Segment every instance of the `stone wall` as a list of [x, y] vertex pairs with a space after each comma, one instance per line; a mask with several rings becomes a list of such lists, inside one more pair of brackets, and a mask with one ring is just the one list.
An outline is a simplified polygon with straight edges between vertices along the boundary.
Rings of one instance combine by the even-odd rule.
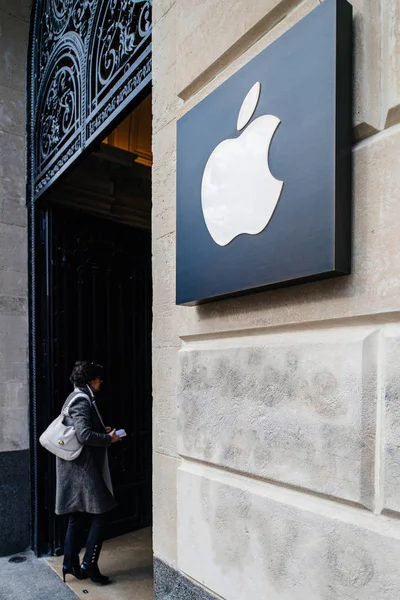
[[25, 549], [30, 545], [30, 516], [28, 396], [28, 337], [27, 258], [25, 138], [26, 109], [25, 105], [26, 85], [26, 65], [30, 10], [30, 1], [2, 0], [0, 7], [0, 556]]
[[154, 543], [156, 574], [168, 573], [168, 585], [157, 585], [157, 598], [201, 598], [297, 600], [397, 600], [400, 583], [400, 505], [398, 488], [400, 484], [400, 245], [398, 232], [400, 175], [400, 0], [353, 0], [355, 42], [353, 274], [345, 278], [263, 293], [193, 308], [175, 307], [175, 194], [176, 120], [319, 4], [319, 0], [255, 0], [250, 4], [244, 0], [154, 0], [153, 134], [154, 374]]

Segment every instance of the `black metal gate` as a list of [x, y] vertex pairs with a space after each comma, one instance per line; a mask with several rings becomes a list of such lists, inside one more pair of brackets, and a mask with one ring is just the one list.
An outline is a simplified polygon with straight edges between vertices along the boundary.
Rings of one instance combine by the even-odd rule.
[[[151, 434], [152, 412], [151, 373], [151, 256], [150, 233], [56, 207], [40, 209], [36, 265], [36, 291], [37, 397], [36, 426], [39, 434], [57, 414], [71, 387], [68, 377], [75, 360], [94, 359], [105, 366], [106, 380], [98, 402], [104, 419], [109, 425], [126, 428], [128, 435], [120, 444], [114, 444], [109, 451], [111, 471], [118, 507], [113, 513], [109, 536], [119, 535], [151, 524]], [[54, 516], [55, 478], [55, 459], [39, 446], [37, 450], [36, 527], [36, 550], [40, 553], [54, 553], [62, 546], [66, 519]]]
[[28, 81], [29, 187], [28, 204], [37, 199], [85, 152], [102, 139], [134, 102], [138, 102], [141, 96], [147, 95], [152, 75], [151, 66], [152, 0], [36, 0], [33, 4], [31, 21], [30, 46], [28, 61]]

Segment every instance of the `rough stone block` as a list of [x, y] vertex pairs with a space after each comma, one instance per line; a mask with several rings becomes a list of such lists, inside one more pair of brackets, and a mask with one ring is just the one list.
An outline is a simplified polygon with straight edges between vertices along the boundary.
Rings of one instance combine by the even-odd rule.
[[14, 408], [27, 410], [28, 406], [28, 387], [26, 377], [22, 381], [0, 382], [0, 410], [13, 410]]
[[22, 316], [27, 315], [28, 311], [28, 302], [27, 298], [10, 296], [2, 294], [0, 294], [0, 315], [17, 315]]
[[32, 2], [31, 0], [2, 0], [0, 8], [0, 12], [16, 17], [25, 21], [29, 24], [31, 14]]
[[[177, 91], [185, 100], [216, 76], [224, 71], [224, 79], [243, 65], [243, 58], [249, 60], [257, 53], [270, 44], [285, 31], [317, 6], [317, 3], [282, 2], [255, 2], [255, 9], [249, 13], [246, 3], [240, 0], [230, 4], [224, 3], [216, 7], [215, 3], [207, 2], [198, 3], [194, 0], [178, 0], [179, 17], [178, 26], [178, 74]], [[354, 116], [355, 138], [363, 139], [382, 129], [385, 124], [382, 114], [382, 102], [383, 70], [386, 62], [392, 84], [395, 80], [393, 66], [399, 53], [393, 52], [394, 39], [393, 34], [394, 24], [398, 23], [394, 15], [396, 7], [382, 7], [382, 0], [352, 0], [354, 11], [355, 68], [354, 73]], [[392, 58], [383, 63], [381, 56], [385, 39], [392, 49]], [[387, 36], [382, 29], [382, 17], [387, 19]], [[199, 39], [204, 49], [200, 54], [197, 50]], [[262, 36], [262, 44], [254, 43]], [[221, 35], [220, 23], [225, 24]], [[231, 69], [232, 62], [238, 63]], [[392, 3], [400, 0], [388, 0]], [[201, 99], [196, 97], [195, 102]], [[248, 14], [243, 16], [245, 10]]]
[[178, 39], [178, 90], [181, 97], [186, 98], [208, 82], [221, 70], [246, 50], [285, 16], [291, 10], [301, 2], [298, 0], [253, 0], [250, 11], [248, 4], [245, 0], [235, 0], [231, 2], [221, 2], [217, 3], [210, 0], [204, 0], [200, 3], [196, 0], [177, 0], [179, 18], [177, 31]]
[[257, 599], [288, 600], [397, 600], [400, 587], [400, 526], [397, 520], [377, 516], [355, 508], [341, 506], [335, 503], [222, 472], [192, 464], [178, 471], [178, 568], [192, 578], [222, 597], [230, 600]]
[[[5, 198], [1, 204], [0, 215], [0, 221], [3, 223], [23, 227], [27, 227], [27, 209], [25, 203], [15, 200], [9, 198]], [[1, 181], [0, 183], [0, 190], [1, 188]]]
[[[0, 206], [2, 206], [8, 202], [13, 202], [17, 206], [23, 206], [26, 202], [26, 182], [24, 177], [12, 179], [7, 171], [4, 178], [0, 177]], [[1, 169], [1, 162], [0, 167]], [[26, 211], [26, 205], [25, 208]]]
[[22, 91], [8, 87], [4, 85], [0, 85], [0, 129], [1, 131], [10, 133], [24, 137], [26, 125], [26, 116], [25, 95], [20, 92]]
[[385, 0], [384, 6], [384, 10], [382, 11], [383, 25], [382, 37], [384, 46], [383, 57], [381, 62], [384, 73], [384, 108], [386, 116], [385, 126], [390, 127], [400, 122], [400, 0]]
[[384, 405], [383, 424], [383, 509], [393, 511], [400, 512], [400, 367], [400, 329], [397, 325], [385, 329], [384, 345], [383, 382]]
[[172, 7], [175, 4], [176, 0], [155, 0], [153, 3], [153, 8], [152, 12], [153, 24], [157, 23]]
[[27, 234], [26, 229], [21, 227], [0, 223], [0, 238], [1, 242], [0, 263], [0, 271], [5, 270], [11, 270], [20, 273], [27, 273]]
[[153, 206], [152, 215], [152, 233], [153, 237], [158, 238], [175, 231], [176, 221], [176, 123], [173, 121], [153, 136], [153, 160], [152, 183], [152, 202]]
[[257, 336], [231, 340], [219, 346], [203, 342], [200, 350], [189, 344], [180, 354], [181, 371], [178, 398], [178, 452], [183, 455], [267, 479], [360, 503], [372, 507], [376, 396], [376, 336], [368, 331], [349, 330], [340, 333], [320, 331], [302, 339], [300, 333], [277, 336]]
[[29, 30], [29, 24], [23, 20], [12, 15], [6, 12], [2, 12], [0, 23], [0, 80], [2, 84], [18, 90], [25, 94], [26, 90], [26, 75], [25, 77], [27, 54], [26, 56]]
[[178, 313], [177, 306], [167, 307], [158, 303], [154, 305], [153, 316], [153, 348], [160, 348], [173, 347], [177, 349], [181, 346], [181, 341], [177, 333]]
[[24, 450], [29, 446], [29, 425], [28, 427], [29, 417], [27, 403], [27, 390], [25, 390], [26, 396], [26, 407], [11, 406], [4, 406], [0, 405], [0, 452]]
[[0, 178], [10, 182], [10, 183], [16, 181], [17, 186], [21, 181], [25, 183], [25, 141], [23, 137], [14, 135], [6, 132], [0, 131]]
[[0, 271], [0, 290], [3, 295], [10, 296], [15, 298], [19, 297], [20, 298], [26, 299], [27, 295], [27, 276], [23, 273], [17, 272], [11, 271]]
[[[27, 316], [13, 315], [0, 315], [0, 338], [14, 337], [15, 341], [14, 345], [16, 348], [21, 347], [25, 347], [25, 337], [28, 332], [28, 321]], [[1, 374], [0, 370], [0, 381], [2, 381]]]
[[26, 191], [25, 140], [23, 136], [13, 134], [2, 130], [0, 126], [0, 223], [4, 223], [26, 227], [27, 218], [26, 211]]
[[[1, 428], [6, 427], [5, 421], [8, 417], [12, 418], [13, 407], [11, 400], [18, 390], [19, 399], [26, 393], [26, 408], [28, 401], [28, 390], [26, 386], [28, 375], [28, 329], [27, 316], [5, 315], [0, 315], [0, 384], [6, 384], [7, 390], [2, 386], [2, 396], [0, 400], [0, 416]], [[27, 447], [28, 425], [28, 413], [23, 404], [18, 404], [20, 411], [26, 410], [24, 416], [18, 415], [21, 421], [15, 422], [16, 439], [19, 446]], [[4, 443], [3, 449], [10, 449], [13, 443], [13, 432], [8, 429], [0, 437], [0, 443]]]
[[152, 72], [153, 86], [152, 102], [153, 104], [153, 135], [167, 124], [174, 119], [177, 108], [180, 102], [177, 96], [176, 79], [176, 7], [175, 3], [164, 16], [164, 17], [154, 24], [152, 36], [153, 59], [153, 68]]
[[154, 460], [153, 531], [153, 551], [156, 556], [171, 565], [176, 565], [177, 539], [177, 487], [176, 480], [179, 463], [177, 459], [157, 453], [154, 454]]
[[155, 450], [164, 454], [176, 455], [177, 418], [176, 407], [176, 395], [177, 379], [176, 375], [178, 364], [178, 352], [176, 348], [154, 348], [153, 353], [153, 421], [154, 425], [153, 442], [153, 446]]
[[381, 20], [382, 9], [380, 0], [371, 1], [367, 0], [352, 0], [354, 11], [354, 75], [355, 79], [354, 88], [354, 119], [355, 135], [356, 139], [362, 139], [371, 135], [383, 128], [384, 124], [382, 120], [382, 68], [381, 51], [382, 43]]
[[169, 309], [175, 305], [175, 233], [166, 235], [158, 239], [153, 239], [153, 280], [154, 304]]

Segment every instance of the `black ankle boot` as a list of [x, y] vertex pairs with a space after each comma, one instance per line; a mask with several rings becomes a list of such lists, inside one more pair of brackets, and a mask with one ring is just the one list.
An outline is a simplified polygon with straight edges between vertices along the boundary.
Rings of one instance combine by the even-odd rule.
[[99, 558], [102, 546], [102, 543], [97, 543], [91, 548], [87, 546], [84, 558], [81, 567], [81, 571], [83, 576], [90, 578], [93, 582], [101, 584], [106, 585], [110, 583], [109, 577], [102, 575], [99, 570], [98, 563]]
[[81, 571], [84, 576], [90, 578], [94, 583], [98, 583], [102, 585], [106, 585], [111, 583], [109, 577], [102, 575], [97, 564], [91, 563], [87, 563], [83, 562], [81, 566]]
[[63, 580], [65, 583], [66, 574], [70, 574], [77, 578], [77, 579], [81, 580], [86, 577], [84, 577], [80, 567], [79, 562], [78, 563], [71, 566], [70, 566], [63, 564], [62, 569], [63, 576]]

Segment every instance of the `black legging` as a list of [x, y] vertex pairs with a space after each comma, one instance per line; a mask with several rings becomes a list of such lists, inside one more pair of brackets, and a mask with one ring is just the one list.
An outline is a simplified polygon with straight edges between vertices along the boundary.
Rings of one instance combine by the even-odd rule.
[[100, 552], [104, 536], [105, 526], [108, 520], [108, 513], [96, 514], [92, 514], [77, 512], [69, 515], [69, 519], [64, 548], [64, 565], [70, 566], [79, 564], [79, 554], [82, 548], [85, 544], [84, 536], [85, 528], [89, 518], [91, 518], [91, 524], [86, 543], [86, 550], [83, 562], [89, 563], [93, 561], [93, 556], [95, 556], [97, 562]]

